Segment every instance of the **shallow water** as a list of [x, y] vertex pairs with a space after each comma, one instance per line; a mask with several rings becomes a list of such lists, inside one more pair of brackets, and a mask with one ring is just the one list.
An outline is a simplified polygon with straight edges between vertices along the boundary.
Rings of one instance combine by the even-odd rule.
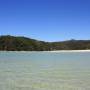
[[49, 52], [0, 52], [0, 90], [90, 90], [90, 52], [65, 52], [67, 53], [63, 52], [58, 53], [54, 52], [54, 53]]

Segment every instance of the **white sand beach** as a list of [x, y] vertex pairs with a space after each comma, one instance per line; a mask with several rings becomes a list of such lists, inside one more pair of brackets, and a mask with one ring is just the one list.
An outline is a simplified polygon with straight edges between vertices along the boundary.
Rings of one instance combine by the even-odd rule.
[[90, 52], [90, 50], [56, 50], [54, 51], [0, 51], [1, 52], [23, 52], [21, 53], [28, 52], [49, 52], [54, 53], [67, 52]]
[[47, 51], [50, 52], [58, 52], [56, 53], [65, 52], [90, 52], [90, 50], [58, 50], [54, 51]]

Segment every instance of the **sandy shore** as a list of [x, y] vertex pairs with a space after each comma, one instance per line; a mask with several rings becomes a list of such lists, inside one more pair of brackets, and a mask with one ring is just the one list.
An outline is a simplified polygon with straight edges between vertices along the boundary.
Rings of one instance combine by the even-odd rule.
[[54, 51], [0, 51], [1, 52], [50, 52], [54, 53], [67, 52], [90, 52], [90, 50], [58, 50]]
[[56, 51], [48, 51], [51, 52], [90, 52], [90, 50], [58, 50]]

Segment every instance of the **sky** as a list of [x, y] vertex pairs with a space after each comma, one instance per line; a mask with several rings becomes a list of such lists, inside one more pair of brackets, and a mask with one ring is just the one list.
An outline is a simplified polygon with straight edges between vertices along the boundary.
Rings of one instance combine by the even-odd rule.
[[86, 40], [90, 39], [90, 0], [0, 0], [0, 35], [10, 35], [19, 36], [23, 36], [39, 40], [48, 41], [60, 41], [74, 39], [78, 40], [85, 39]]

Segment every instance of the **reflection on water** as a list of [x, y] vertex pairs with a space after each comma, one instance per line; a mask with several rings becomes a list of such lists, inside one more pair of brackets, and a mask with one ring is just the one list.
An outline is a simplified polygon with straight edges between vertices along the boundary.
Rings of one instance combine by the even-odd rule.
[[90, 53], [83, 53], [85, 52], [79, 53], [71, 52], [67, 53], [67, 52], [60, 53], [40, 52], [0, 52], [0, 90], [90, 90]]

